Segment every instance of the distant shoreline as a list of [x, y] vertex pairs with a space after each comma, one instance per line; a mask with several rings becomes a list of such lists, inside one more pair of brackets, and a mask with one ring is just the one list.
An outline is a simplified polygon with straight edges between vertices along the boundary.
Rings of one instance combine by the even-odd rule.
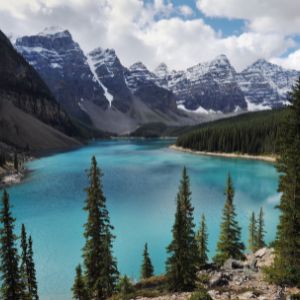
[[174, 145], [171, 145], [169, 148], [176, 151], [184, 152], [192, 154], [208, 156], [212, 156], [230, 158], [235, 158], [253, 160], [258, 160], [267, 162], [271, 163], [275, 163], [276, 161], [276, 156], [266, 155], [251, 155], [247, 154], [231, 153], [216, 152], [196, 151]]

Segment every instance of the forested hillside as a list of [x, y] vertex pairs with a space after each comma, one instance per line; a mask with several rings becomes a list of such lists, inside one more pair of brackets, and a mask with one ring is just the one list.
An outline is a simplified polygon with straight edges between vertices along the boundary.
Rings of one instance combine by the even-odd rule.
[[280, 110], [266, 111], [246, 114], [226, 119], [220, 120], [210, 123], [203, 124], [197, 128], [177, 138], [176, 145], [185, 148], [198, 151], [235, 153], [260, 154], [274, 154], [278, 153], [278, 146], [277, 142], [281, 128], [281, 125], [287, 117], [289, 113], [289, 109], [284, 109]]

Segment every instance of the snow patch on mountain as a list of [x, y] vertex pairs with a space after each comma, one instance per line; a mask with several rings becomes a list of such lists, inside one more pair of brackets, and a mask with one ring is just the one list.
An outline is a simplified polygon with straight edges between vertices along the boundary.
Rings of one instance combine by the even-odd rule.
[[109, 93], [108, 89], [106, 87], [101, 81], [98, 77], [96, 73], [96, 71], [95, 62], [91, 56], [88, 56], [87, 58], [87, 62], [94, 77], [93, 79], [101, 86], [104, 91], [104, 94], [109, 103], [110, 108], [111, 107], [113, 99], [113, 95]]

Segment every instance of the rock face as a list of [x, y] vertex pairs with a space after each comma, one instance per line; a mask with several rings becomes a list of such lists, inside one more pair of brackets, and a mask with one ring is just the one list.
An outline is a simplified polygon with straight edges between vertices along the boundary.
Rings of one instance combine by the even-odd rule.
[[77, 135], [77, 130], [64, 110], [62, 110], [47, 86], [40, 77], [33, 67], [29, 65], [23, 57], [18, 54], [4, 34], [0, 30], [0, 52], [1, 50], [0, 62], [0, 141], [17, 148], [21, 149], [28, 148], [33, 150], [42, 149], [61, 149], [70, 147], [81, 144], [66, 135]]
[[225, 112], [225, 113], [247, 108], [243, 92], [241, 90], [236, 81], [236, 72], [225, 55], [220, 55], [210, 62], [202, 63], [187, 69], [186, 71], [173, 72], [169, 73], [167, 67], [162, 64], [156, 70], [156, 74], [159, 79], [157, 83], [173, 91], [177, 98], [177, 102], [182, 105], [185, 109], [192, 110], [199, 110], [199, 108], [209, 111], [209, 110]]
[[[58, 30], [53, 27], [33, 36], [27, 36], [17, 39], [15, 47], [37, 71], [45, 81], [61, 105], [66, 109], [69, 114], [83, 122], [105, 131], [119, 133], [128, 133], [136, 129], [143, 124], [159, 122], [174, 126], [195, 124], [199, 122], [199, 116], [191, 116], [177, 109], [175, 95], [170, 91], [156, 84], [154, 80], [156, 76], [150, 72], [141, 64], [136, 64], [128, 69], [122, 65], [114, 50], [97, 48], [86, 56], [67, 30]], [[153, 76], [148, 81], [147, 74]]]
[[108, 108], [108, 102], [104, 95], [102, 87], [96, 82], [88, 64], [87, 59], [83, 52], [77, 43], [73, 41], [71, 34], [67, 30], [63, 30], [55, 28], [49, 28], [36, 35], [30, 36], [25, 36], [17, 39], [15, 46], [18, 52], [34, 67], [44, 80], [58, 101], [66, 110], [69, 114], [79, 119], [88, 123], [89, 118], [81, 107], [81, 102], [86, 101], [93, 102], [103, 108]]
[[286, 94], [291, 88], [300, 72], [291, 70], [287, 70], [263, 60], [258, 61], [240, 73], [236, 72], [225, 55], [220, 55], [211, 61], [197, 64], [183, 71], [170, 71], [166, 64], [162, 63], [152, 72], [141, 62], [137, 62], [128, 68], [124, 67], [113, 49], [106, 49], [98, 48], [85, 55], [78, 44], [73, 40], [71, 34], [66, 30], [54, 28], [49, 28], [36, 35], [22, 37], [16, 40], [15, 47], [38, 72], [44, 80], [60, 104], [74, 117], [88, 124], [107, 131], [119, 133], [127, 133], [133, 131], [143, 124], [161, 122], [171, 126], [192, 125], [206, 120], [205, 115], [215, 116], [219, 118], [225, 113], [275, 108], [288, 104]]
[[130, 90], [127, 85], [125, 75], [125, 69], [113, 49], [108, 49], [96, 48], [88, 54], [88, 61], [91, 69], [94, 75], [97, 80], [102, 86], [105, 91], [106, 98], [108, 98], [112, 105], [121, 111], [125, 113], [129, 111], [132, 104], [132, 96]]
[[165, 64], [161, 64], [155, 69], [155, 73], [158, 78], [157, 83], [173, 91], [177, 98], [178, 103], [186, 109], [193, 110], [212, 110], [226, 112], [233, 111], [239, 109], [256, 110], [276, 108], [287, 104], [287, 94], [291, 89], [296, 80], [300, 75], [300, 71], [291, 70], [287, 70], [281, 67], [261, 59], [250, 66], [240, 73], [236, 72], [225, 55], [221, 55], [209, 62], [201, 63], [184, 71], [169, 71]]
[[291, 90], [293, 85], [300, 75], [300, 71], [291, 70], [287, 70], [277, 65], [270, 63], [263, 59], [260, 59], [240, 73], [237, 77], [238, 84], [245, 96], [249, 110], [255, 110], [265, 108], [275, 108], [287, 104], [287, 93]]

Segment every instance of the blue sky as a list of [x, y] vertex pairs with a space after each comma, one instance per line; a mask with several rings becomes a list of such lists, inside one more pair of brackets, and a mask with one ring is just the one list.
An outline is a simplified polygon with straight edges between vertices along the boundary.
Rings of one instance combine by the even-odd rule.
[[74, 38], [86, 52], [98, 47], [115, 49], [123, 64], [127, 66], [137, 61], [142, 61], [152, 70], [160, 63], [164, 62], [172, 69], [184, 69], [200, 62], [211, 60], [218, 55], [223, 54], [227, 55], [233, 65], [237, 70], [241, 70], [259, 58], [263, 58], [287, 68], [300, 69], [300, 0], [253, 0], [249, 1], [241, 0], [90, 0], [11, 0], [9, 1], [0, 1], [0, 27], [5, 33], [14, 37], [35, 34], [50, 26], [57, 26], [69, 30]]

